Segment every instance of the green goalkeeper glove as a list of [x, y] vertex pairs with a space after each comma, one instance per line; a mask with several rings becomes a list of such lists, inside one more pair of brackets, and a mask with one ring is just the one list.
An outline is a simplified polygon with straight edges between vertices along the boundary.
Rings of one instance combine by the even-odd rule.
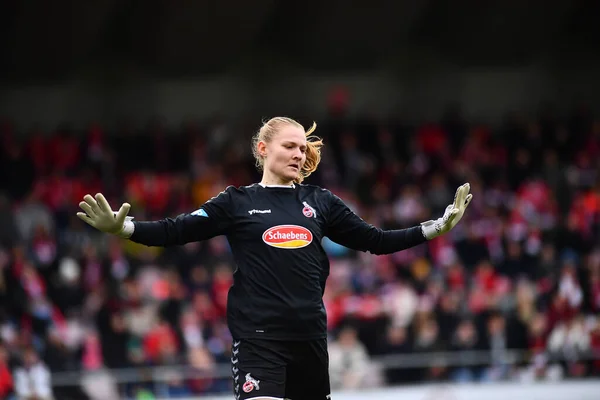
[[84, 212], [78, 212], [77, 216], [91, 226], [103, 232], [117, 235], [126, 238], [130, 237], [133, 232], [133, 217], [128, 217], [127, 215], [131, 207], [129, 203], [124, 203], [121, 207], [118, 212], [114, 212], [105, 198], [101, 193], [97, 193], [95, 198], [88, 194], [84, 196], [84, 200], [78, 204]]
[[426, 239], [429, 240], [446, 233], [456, 226], [463, 216], [467, 207], [471, 201], [473, 196], [469, 193], [470, 189], [470, 183], [465, 183], [458, 188], [456, 192], [453, 204], [448, 205], [442, 217], [435, 220], [431, 220], [421, 223], [422, 232]]

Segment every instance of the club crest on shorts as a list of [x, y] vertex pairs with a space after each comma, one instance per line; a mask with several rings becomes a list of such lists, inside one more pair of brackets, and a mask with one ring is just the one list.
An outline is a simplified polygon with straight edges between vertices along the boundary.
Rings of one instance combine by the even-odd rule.
[[242, 388], [244, 392], [248, 393], [252, 391], [253, 390], [260, 390], [259, 385], [260, 381], [253, 378], [249, 372], [245, 376], [246, 381], [243, 385]]
[[303, 202], [304, 207], [302, 211], [304, 215], [308, 218], [316, 218], [316, 213], [315, 209], [306, 202]]

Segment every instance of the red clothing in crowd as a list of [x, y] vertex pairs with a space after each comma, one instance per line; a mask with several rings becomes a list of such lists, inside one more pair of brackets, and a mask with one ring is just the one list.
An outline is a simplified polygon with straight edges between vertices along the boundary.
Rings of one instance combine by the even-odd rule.
[[0, 365], [0, 399], [4, 399], [13, 389], [13, 382], [11, 374], [9, 368], [3, 361]]
[[167, 324], [161, 324], [149, 332], [144, 339], [143, 345], [145, 353], [150, 361], [156, 362], [160, 361], [160, 358], [166, 348], [167, 349], [175, 351], [178, 347], [178, 342], [175, 334], [172, 328]]

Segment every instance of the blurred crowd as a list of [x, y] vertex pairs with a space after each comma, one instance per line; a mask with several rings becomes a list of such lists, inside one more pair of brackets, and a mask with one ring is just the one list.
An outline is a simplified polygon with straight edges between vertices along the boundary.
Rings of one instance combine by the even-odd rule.
[[[324, 298], [329, 317], [331, 377], [334, 388], [362, 388], [376, 385], [431, 381], [478, 381], [554, 379], [600, 375], [600, 122], [582, 108], [562, 116], [548, 108], [536, 116], [508, 115], [502, 123], [492, 126], [467, 121], [453, 108], [438, 121], [414, 126], [399, 119], [351, 118], [336, 110], [316, 127], [326, 144], [320, 169], [306, 181], [332, 190], [368, 222], [385, 229], [405, 228], [441, 216], [459, 184], [470, 182], [474, 198], [462, 222], [449, 234], [417, 247], [385, 257], [356, 252], [324, 240], [331, 262], [331, 273]], [[137, 221], [188, 213], [229, 185], [245, 185], [260, 181], [250, 152], [250, 139], [261, 121], [239, 123], [217, 118], [210, 121], [187, 121], [178, 129], [168, 129], [158, 118], [141, 127], [124, 121], [113, 128], [95, 123], [80, 131], [64, 125], [52, 130], [16, 131], [7, 120], [0, 129], [0, 399], [14, 392], [23, 399], [85, 398], [85, 388], [50, 382], [65, 372], [83, 371], [101, 374], [108, 369], [154, 366], [167, 367], [160, 381], [142, 374], [137, 383], [123, 382], [127, 374], [103, 375], [125, 398], [148, 399], [230, 391], [229, 366], [231, 340], [225, 320], [227, 294], [235, 267], [225, 237], [173, 248], [149, 248], [95, 232], [74, 216], [84, 194], [104, 193], [115, 209], [127, 200]], [[517, 350], [518, 357], [510, 358], [508, 350]], [[99, 397], [100, 389], [86, 391]]]

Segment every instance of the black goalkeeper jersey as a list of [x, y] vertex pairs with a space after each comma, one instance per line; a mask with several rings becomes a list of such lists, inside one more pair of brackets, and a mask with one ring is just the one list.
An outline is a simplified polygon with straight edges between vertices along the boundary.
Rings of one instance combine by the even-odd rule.
[[325, 236], [337, 243], [352, 249], [379, 254], [392, 253], [426, 242], [419, 226], [406, 229], [384, 231], [365, 222], [346, 206], [341, 199], [329, 191], [316, 186], [299, 184], [292, 187], [272, 187], [256, 184], [237, 188], [231, 186], [190, 214], [151, 222], [135, 222], [135, 230], [130, 240], [149, 246], [169, 246], [204, 240], [220, 235], [227, 236], [236, 265], [228, 298], [228, 325], [233, 337], [237, 339], [254, 338], [288, 340], [304, 340], [325, 338], [327, 334], [327, 316], [322, 298], [329, 273], [329, 260], [321, 244]]

